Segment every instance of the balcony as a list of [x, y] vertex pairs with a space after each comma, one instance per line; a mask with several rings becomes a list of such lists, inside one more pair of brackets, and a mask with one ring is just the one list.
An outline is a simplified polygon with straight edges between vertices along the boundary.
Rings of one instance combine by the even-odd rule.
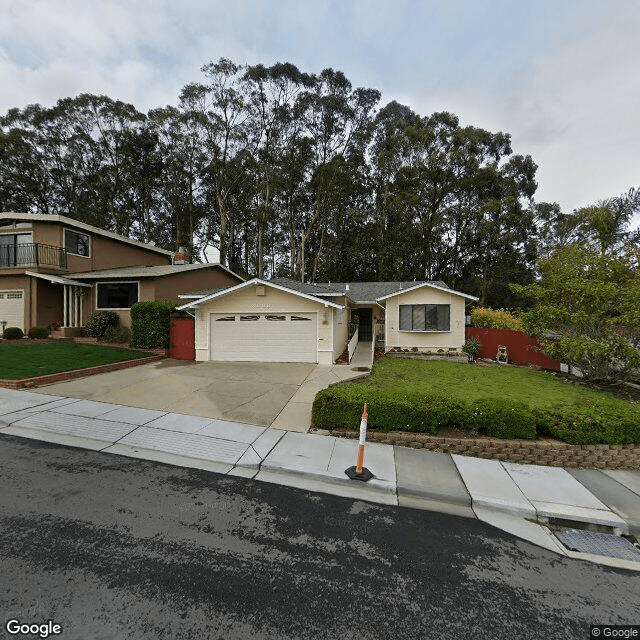
[[24, 244], [0, 244], [0, 269], [14, 267], [51, 267], [61, 269], [67, 268], [67, 259], [66, 250], [62, 247], [38, 243], [26, 243]]

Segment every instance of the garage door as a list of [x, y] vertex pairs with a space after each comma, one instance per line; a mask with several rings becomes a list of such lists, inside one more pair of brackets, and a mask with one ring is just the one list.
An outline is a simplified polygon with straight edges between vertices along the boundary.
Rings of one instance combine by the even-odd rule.
[[0, 319], [7, 322], [6, 327], [17, 327], [24, 330], [24, 292], [21, 290], [0, 291]]
[[210, 356], [211, 360], [234, 361], [297, 362], [317, 362], [317, 313], [257, 314], [245, 313], [237, 314], [211, 314], [210, 332]]

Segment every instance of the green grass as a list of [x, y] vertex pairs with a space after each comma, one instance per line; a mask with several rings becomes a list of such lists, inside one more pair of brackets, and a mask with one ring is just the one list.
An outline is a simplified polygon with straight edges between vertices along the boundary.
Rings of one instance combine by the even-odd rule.
[[436, 433], [443, 427], [455, 427], [478, 433], [507, 438], [534, 438], [538, 435], [549, 434], [575, 444], [593, 444], [598, 443], [621, 444], [640, 442], [640, 405], [617, 397], [606, 391], [588, 388], [549, 374], [525, 368], [505, 367], [488, 367], [440, 361], [428, 361], [387, 357], [377, 360], [369, 377], [357, 381], [336, 385], [320, 392], [314, 401], [313, 421], [320, 428], [357, 428], [363, 402], [370, 404], [370, 425], [386, 431], [395, 429]]
[[70, 343], [49, 343], [45, 344], [0, 345], [0, 378], [15, 380], [51, 374], [146, 357], [155, 354], [146, 352], [131, 351], [124, 349], [94, 345]]

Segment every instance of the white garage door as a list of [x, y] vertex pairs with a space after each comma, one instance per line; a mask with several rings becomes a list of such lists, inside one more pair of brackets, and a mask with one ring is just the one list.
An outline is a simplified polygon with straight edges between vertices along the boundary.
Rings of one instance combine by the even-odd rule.
[[317, 314], [313, 313], [280, 314], [248, 313], [236, 314], [210, 314], [210, 360], [233, 361], [296, 362], [317, 362]]
[[7, 322], [6, 327], [17, 327], [24, 330], [24, 292], [21, 290], [0, 291], [0, 319]]

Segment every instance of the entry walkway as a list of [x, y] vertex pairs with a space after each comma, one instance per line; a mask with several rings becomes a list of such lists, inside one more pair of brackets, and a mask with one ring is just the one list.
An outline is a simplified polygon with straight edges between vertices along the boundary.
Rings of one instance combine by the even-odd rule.
[[[356, 462], [357, 441], [315, 434], [306, 434], [248, 424], [39, 393], [0, 389], [0, 435], [16, 436], [250, 478], [369, 501], [475, 517], [559, 554], [640, 571], [640, 553], [628, 542], [625, 553], [616, 558], [577, 552], [566, 549], [543, 523], [568, 521], [621, 534], [640, 536], [640, 471], [606, 470], [575, 470], [500, 462], [371, 443], [366, 446], [365, 465], [375, 477], [367, 483], [347, 479], [344, 470]], [[610, 534], [609, 538], [625, 543], [624, 539]], [[328, 368], [326, 375], [339, 375]]]

